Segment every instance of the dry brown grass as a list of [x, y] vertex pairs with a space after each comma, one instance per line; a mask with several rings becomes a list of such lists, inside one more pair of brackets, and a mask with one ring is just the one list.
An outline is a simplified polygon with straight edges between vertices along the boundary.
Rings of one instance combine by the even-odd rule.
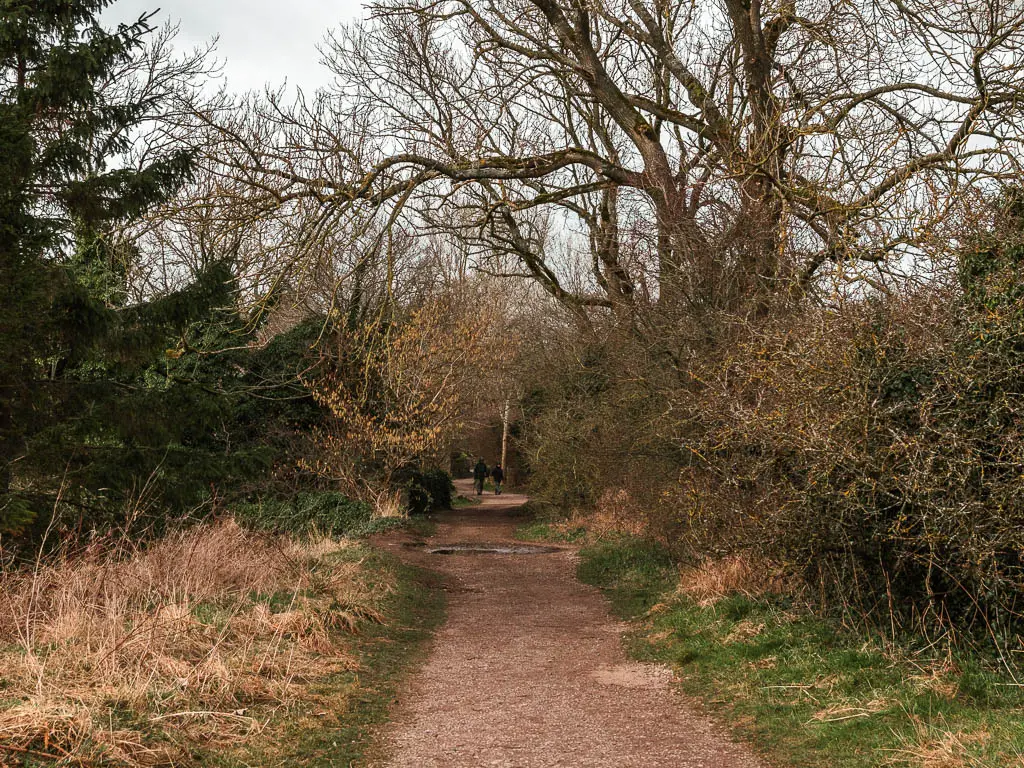
[[[984, 731], [968, 732], [926, 725], [917, 720], [915, 737], [909, 741], [904, 748], [896, 750], [892, 758], [887, 763], [891, 765], [907, 765], [916, 768], [986, 768], [991, 764], [978, 754], [978, 748], [985, 745], [990, 739], [990, 734]], [[1024, 761], [1017, 761], [1014, 765], [1024, 765]]]
[[762, 622], [755, 623], [747, 620], [743, 620], [738, 623], [727, 636], [723, 639], [723, 643], [728, 644], [743, 642], [758, 637], [765, 629], [766, 625]]
[[707, 560], [696, 566], [683, 569], [680, 574], [680, 580], [677, 592], [701, 606], [712, 605], [730, 596], [738, 594], [753, 597], [784, 591], [783, 577], [778, 569], [763, 561], [744, 555], [733, 555], [721, 559]]
[[907, 677], [907, 681], [920, 691], [928, 691], [951, 700], [955, 698], [959, 689], [959, 679], [960, 669], [950, 661], [938, 662], [922, 667], [918, 665], [921, 670], [920, 674], [912, 674]]
[[651, 533], [649, 509], [636, 499], [627, 489], [620, 488], [604, 492], [593, 508], [581, 509], [573, 509], [568, 518], [560, 522], [551, 523], [552, 532], [567, 534], [584, 527], [591, 538], [600, 539], [625, 534], [638, 537], [645, 537]]
[[0, 676], [5, 682], [3, 698], [18, 705], [0, 709], [0, 763], [18, 755], [35, 754], [82, 764], [187, 765], [188, 744], [237, 743], [266, 726], [274, 711], [292, 704], [305, 694], [303, 683], [354, 665], [336, 630], [352, 631], [361, 619], [381, 619], [374, 608], [382, 589], [362, 578], [363, 564], [354, 558], [332, 557], [349, 545], [324, 539], [303, 542], [247, 532], [230, 520], [173, 534], [143, 550], [94, 552], [0, 572]]
[[638, 501], [628, 489], [620, 488], [618, 489], [605, 491], [596, 503], [594, 510], [588, 519], [588, 528], [598, 535], [626, 533], [633, 536], [644, 537], [650, 532], [649, 512], [645, 504]]
[[374, 515], [381, 518], [407, 518], [408, 514], [407, 505], [403, 503], [402, 495], [400, 491], [392, 491], [384, 490], [372, 496], [371, 502], [374, 510]]
[[811, 722], [832, 723], [855, 719], [866, 718], [885, 711], [892, 707], [892, 702], [882, 698], [877, 698], [866, 702], [853, 705], [840, 702], [834, 703], [814, 714]]

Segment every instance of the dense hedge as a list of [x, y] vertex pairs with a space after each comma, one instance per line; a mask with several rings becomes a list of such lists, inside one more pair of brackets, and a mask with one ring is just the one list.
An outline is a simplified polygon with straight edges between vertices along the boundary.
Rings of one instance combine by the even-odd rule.
[[[277, 533], [307, 534], [313, 532], [336, 536], [361, 536], [401, 524], [400, 518], [382, 518], [374, 516], [372, 506], [368, 503], [350, 498], [341, 493], [332, 491], [302, 492], [289, 498], [266, 498], [259, 501], [233, 504], [230, 509], [240, 524], [250, 528]], [[409, 514], [418, 515], [451, 507], [453, 486], [449, 475], [441, 470], [409, 471], [406, 481]]]
[[949, 295], [939, 312], [935, 295], [923, 295], [829, 316], [802, 319], [798, 334], [791, 324], [753, 336], [727, 365], [702, 370], [702, 380], [714, 384], [700, 395], [700, 410], [718, 415], [703, 434], [688, 441], [701, 460], [684, 469], [673, 498], [687, 522], [683, 535], [696, 551], [754, 549], [800, 573], [824, 593], [892, 619], [930, 626], [969, 627], [1010, 637], [1024, 607], [1024, 446], [1019, 425], [1024, 422], [1024, 356], [1005, 342], [1011, 337], [1024, 338], [1024, 312], [983, 309]]
[[527, 402], [528, 454], [534, 457], [534, 488], [556, 503], [587, 508], [665, 541], [685, 557], [716, 557], [749, 550], [801, 576], [825, 605], [852, 607], [879, 620], [879, 625], [924, 629], [932, 636], [971, 630], [1005, 647], [1020, 648], [1024, 627], [1024, 287], [1024, 215], [1007, 231], [961, 256], [957, 277], [892, 296], [859, 297], [829, 308], [788, 307], [758, 320], [727, 318], [717, 322], [714, 343], [687, 349], [671, 379], [654, 355], [629, 355], [613, 336], [572, 355], [584, 365], [567, 366]]

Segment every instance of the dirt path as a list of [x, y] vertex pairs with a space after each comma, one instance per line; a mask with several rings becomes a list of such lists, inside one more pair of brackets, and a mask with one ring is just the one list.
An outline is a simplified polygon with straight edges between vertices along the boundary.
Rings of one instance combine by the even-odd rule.
[[[619, 643], [623, 626], [611, 618], [601, 593], [575, 580], [573, 550], [534, 555], [439, 555], [406, 546], [399, 538], [380, 542], [406, 559], [448, 574], [451, 589], [448, 620], [437, 636], [430, 657], [398, 704], [395, 718], [385, 735], [387, 765], [399, 768], [533, 768], [562, 766], [576, 768], [756, 768], [761, 764], [746, 750], [730, 742], [707, 718], [695, 713], [671, 687], [671, 672], [664, 667], [628, 662]], [[507, 513], [525, 497], [488, 495], [483, 505], [443, 516], [429, 546], [477, 542], [510, 542], [515, 523]]]

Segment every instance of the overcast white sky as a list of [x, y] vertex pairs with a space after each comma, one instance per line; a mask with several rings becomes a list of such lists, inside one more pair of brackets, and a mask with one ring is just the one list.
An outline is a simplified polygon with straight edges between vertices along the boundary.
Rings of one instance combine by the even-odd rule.
[[310, 91], [330, 81], [330, 75], [320, 63], [316, 47], [330, 28], [363, 15], [362, 0], [117, 0], [104, 12], [104, 20], [109, 24], [137, 19], [141, 14], [161, 9], [154, 21], [157, 27], [167, 20], [180, 21], [178, 45], [190, 48], [219, 35], [218, 58], [225, 62], [225, 75], [232, 90], [260, 89], [267, 83], [278, 85], [286, 79], [289, 84]]

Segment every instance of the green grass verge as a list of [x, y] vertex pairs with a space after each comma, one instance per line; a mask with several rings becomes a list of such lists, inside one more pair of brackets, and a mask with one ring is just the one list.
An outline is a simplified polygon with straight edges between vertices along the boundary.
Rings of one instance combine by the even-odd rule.
[[758, 599], [735, 596], [705, 607], [671, 594], [678, 580], [675, 569], [664, 550], [644, 542], [625, 538], [588, 546], [581, 551], [579, 578], [604, 590], [618, 616], [634, 622], [627, 648], [639, 659], [666, 663], [676, 668], [683, 688], [728, 720], [739, 733], [777, 764], [791, 767], [870, 768], [885, 765], [931, 768], [1007, 768], [1024, 766], [1024, 690], [1007, 675], [1000, 675], [970, 656], [933, 656], [908, 642], [898, 647], [843, 631], [833, 622], [813, 615], [780, 598]]
[[273, 745], [261, 738], [258, 746], [237, 754], [204, 757], [200, 764], [224, 768], [301, 766], [305, 768], [347, 768], [364, 765], [368, 757], [378, 754], [382, 746], [376, 741], [380, 725], [387, 721], [401, 684], [427, 654], [429, 638], [445, 618], [445, 599], [439, 576], [433, 572], [405, 565], [392, 556], [374, 550], [359, 549], [359, 556], [368, 570], [394, 583], [395, 589], [381, 606], [385, 623], [364, 622], [350, 648], [358, 662], [358, 669], [309, 682], [310, 691], [316, 698], [316, 704], [305, 704], [289, 713], [273, 735]]
[[517, 527], [514, 533], [514, 537], [523, 541], [538, 541], [562, 543], [580, 543], [585, 540], [587, 532], [586, 528], [582, 526], [575, 526], [545, 522], [530, 522]]
[[530, 520], [517, 527], [514, 533], [515, 538], [525, 541], [538, 541], [560, 543], [585, 543], [588, 532], [586, 526], [571, 521], [563, 511], [554, 505], [535, 499], [531, 499], [519, 509], [520, 515]]
[[405, 530], [414, 535], [425, 538], [432, 536], [436, 532], [437, 524], [430, 516], [417, 516], [406, 518], [398, 518], [402, 521], [401, 525], [394, 526], [391, 530]]

